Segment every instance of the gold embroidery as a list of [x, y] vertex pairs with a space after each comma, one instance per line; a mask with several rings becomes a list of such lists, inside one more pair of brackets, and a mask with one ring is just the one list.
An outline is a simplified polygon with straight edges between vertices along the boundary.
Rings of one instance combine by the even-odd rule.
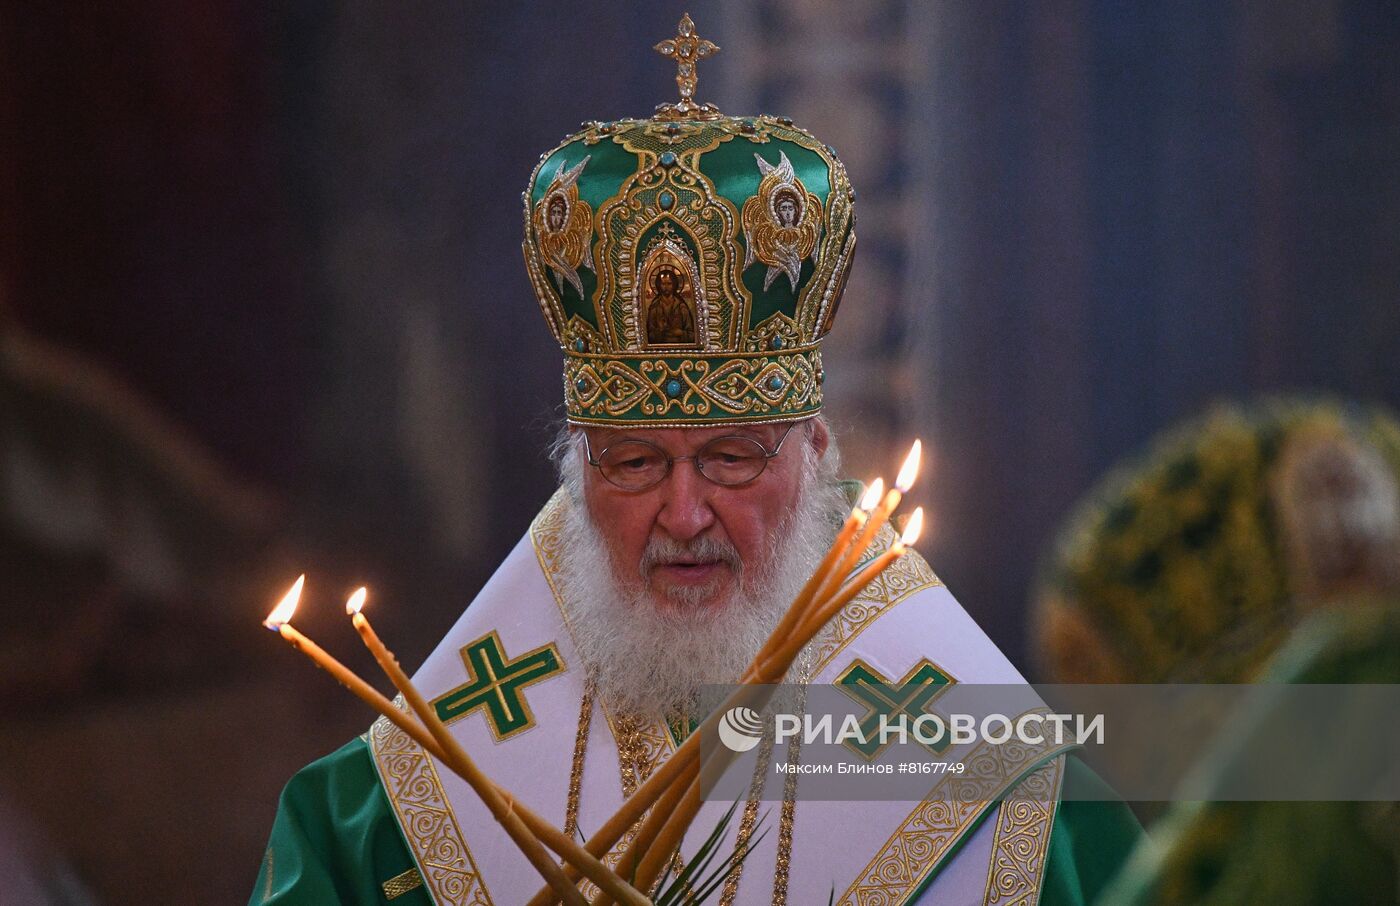
[[[712, 183], [700, 172], [698, 158], [703, 149], [731, 137], [717, 132], [699, 148], [663, 152], [674, 155], [677, 163], [670, 167], [646, 166], [627, 179], [618, 195], [598, 211], [597, 222], [601, 255], [596, 310], [600, 332], [612, 341], [611, 354], [647, 349], [645, 315], [642, 304], [646, 289], [640, 282], [651, 275], [642, 271], [653, 240], [664, 226], [672, 229], [669, 238], [672, 256], [687, 263], [696, 310], [695, 334], [702, 348], [718, 351], [738, 349], [741, 332], [746, 326], [749, 300], [738, 279], [738, 213], [733, 204], [716, 192]], [[655, 143], [647, 142], [642, 158], [659, 158]]]
[[[818, 670], [830, 664], [832, 660], [877, 619], [905, 599], [920, 591], [943, 584], [921, 556], [912, 551], [899, 558], [868, 586], [835, 617], [815, 644]], [[887, 525], [882, 530], [862, 561], [863, 565], [893, 544], [898, 535]]]
[[[657, 762], [657, 754], [662, 748], [657, 745], [656, 730], [639, 719], [621, 716], [614, 719], [603, 710], [617, 745], [619, 775], [623, 798], [629, 798], [651, 772]], [[592, 682], [588, 681], [585, 687], [572, 759], [569, 797], [566, 809], [566, 824], [572, 814], [573, 830], [565, 830], [571, 834], [577, 832], [577, 817], [581, 795], [581, 780], [585, 766], [588, 743], [588, 731], [596, 692]], [[616, 868], [624, 852], [631, 844], [639, 827], [635, 824], [601, 860], [611, 868]], [[593, 899], [599, 891], [592, 881], [580, 880], [580, 888], [586, 899]]]
[[[796, 783], [799, 772], [795, 768], [800, 762], [800, 738], [794, 738], [789, 744], [787, 763], [792, 768], [785, 777], [783, 802], [781, 806], [771, 902], [776, 906], [786, 903], [793, 836], [793, 829]], [[755, 769], [736, 841], [736, 851], [747, 846], [755, 827], [774, 740], [771, 735], [766, 735], [755, 763]], [[718, 906], [731, 906], [737, 894], [746, 861], [741, 861], [726, 880]], [[804, 671], [798, 681], [803, 686], [797, 706], [798, 713], [805, 710], [806, 685], [810, 680], [810, 674]]]
[[534, 209], [532, 221], [539, 243], [539, 251], [546, 266], [554, 272], [558, 289], [562, 297], [564, 282], [568, 282], [582, 299], [585, 291], [577, 272], [578, 267], [594, 270], [590, 240], [592, 232], [592, 207], [579, 198], [577, 180], [592, 156], [586, 155], [576, 164], [568, 169], [562, 159], [543, 197]]
[[[831, 301], [842, 283], [853, 246], [847, 238], [852, 217], [852, 191], [843, 165], [818, 140], [789, 122], [772, 117], [723, 118], [711, 124], [662, 124], [652, 120], [625, 120], [594, 124], [545, 153], [530, 182], [535, 186], [544, 165], [573, 141], [592, 144], [607, 137], [638, 157], [638, 168], [594, 218], [600, 234], [592, 246], [603, 256], [596, 261], [600, 287], [593, 297], [600, 337], [612, 352], [642, 349], [636, 317], [625, 317], [626, 303], [634, 298], [635, 270], [642, 234], [666, 219], [698, 246], [703, 288], [712, 308], [709, 334], [718, 352], [740, 349], [751, 301], [739, 278], [739, 210], [700, 171], [702, 155], [739, 136], [759, 144], [774, 140], [793, 143], [818, 155], [827, 166], [831, 185], [825, 209], [819, 203], [811, 219], [825, 219], [827, 227], [815, 241], [817, 269], [804, 287], [795, 314], [804, 346], [816, 342], [829, 329]], [[563, 333], [567, 320], [552, 282], [544, 277], [550, 263], [541, 253], [536, 224], [538, 204], [530, 205], [527, 191], [525, 258], [541, 308], [556, 339], [567, 348]]]
[[1003, 794], [1014, 787], [1038, 763], [1069, 748], [1063, 745], [1050, 750], [1013, 743], [994, 746], [985, 742], [960, 760], [968, 767], [963, 774], [943, 775], [925, 800], [914, 809], [837, 902], [843, 906], [861, 906], [868, 903], [902, 903], [920, 887], [940, 863], [974, 827], [987, 808], [992, 807]]
[[992, 856], [989, 866], [984, 906], [1034, 906], [1039, 901], [1046, 860], [1064, 767], [1065, 756], [1061, 756], [1031, 774], [1017, 788], [1014, 795], [1004, 800], [997, 814]]
[[578, 819], [584, 763], [584, 756], [591, 727], [592, 714], [595, 691], [592, 682], [586, 682], [581, 702], [566, 802], [565, 820], [563, 831], [566, 836], [576, 837], [578, 833]]
[[[772, 895], [772, 906], [786, 906], [789, 885], [796, 799], [795, 792], [799, 774], [795, 771], [788, 774], [785, 780], [783, 801], [781, 806], [778, 843], [778, 853], [776, 859]], [[795, 739], [793, 743], [794, 748], [800, 748], [800, 741]]]
[[[781, 806], [771, 903], [775, 906], [785, 906], [787, 900], [794, 835], [796, 792], [799, 775], [798, 770], [790, 770], [785, 778], [784, 785], [783, 801]], [[800, 764], [801, 750], [801, 737], [793, 737], [789, 745], [788, 765], [794, 767]], [[798, 705], [798, 712], [805, 711], [807, 691], [806, 687], [812, 678], [811, 668], [804, 668], [800, 681], [803, 686]]]
[[564, 363], [566, 398], [574, 422], [608, 424], [639, 424], [631, 418], [639, 413], [647, 416], [646, 425], [661, 426], [669, 417], [684, 425], [686, 417], [703, 417], [718, 409], [745, 421], [781, 420], [816, 411], [822, 402], [820, 352], [813, 348], [780, 355], [771, 352], [741, 353], [721, 357], [667, 358], [621, 358], [609, 355], [567, 354]]
[[[748, 843], [756, 826], [763, 787], [766, 779], [766, 768], [771, 757], [774, 740], [772, 734], [765, 733], [755, 763], [755, 767], [736, 838], [735, 850], [737, 854]], [[746, 861], [740, 861], [726, 879], [721, 891], [720, 906], [729, 906], [736, 896]]]
[[[370, 728], [370, 745], [382, 783], [404, 835], [438, 906], [491, 906], [492, 901], [468, 847], [430, 756], [405, 733], [382, 716]], [[402, 696], [397, 696], [394, 704], [401, 710], [407, 710]]]
[[754, 154], [761, 176], [757, 194], [744, 201], [741, 218], [746, 245], [745, 270], [757, 260], [768, 266], [763, 285], [765, 292], [780, 273], [786, 275], [793, 293], [797, 291], [802, 263], [810, 257], [815, 265], [821, 230], [822, 206], [817, 196], [809, 191], [797, 177], [785, 153], [780, 148], [778, 165], [771, 164], [760, 154]]
[[[566, 355], [566, 409], [571, 421], [602, 424], [684, 424], [792, 419], [821, 410], [819, 342], [829, 330], [853, 252], [853, 193], [843, 166], [824, 144], [782, 117], [718, 117], [705, 123], [632, 120], [590, 124], [540, 158], [525, 196], [525, 261], [541, 311]], [[800, 182], [784, 149], [773, 165], [763, 158], [763, 198], [730, 199], [703, 170], [704, 155], [736, 139], [762, 148], [773, 141], [812, 152], [824, 163], [826, 202]], [[636, 169], [599, 206], [591, 221], [593, 242], [573, 242], [576, 214], [581, 231], [583, 204], [571, 195], [588, 176], [574, 174], [587, 147], [608, 139], [636, 157]], [[742, 272], [757, 259], [768, 264], [767, 285], [786, 272], [794, 297], [778, 311], [785, 329], [775, 334], [772, 323], [749, 324], [754, 304]], [[597, 284], [583, 300], [583, 317], [563, 300], [589, 285], [578, 277], [579, 267], [592, 267]], [[802, 360], [777, 363], [783, 374], [746, 357], [760, 351]], [[704, 359], [704, 367], [681, 368], [681, 358]], [[812, 273], [802, 281], [802, 263], [811, 260]], [[750, 213], [741, 225], [740, 204]]]
[[266, 851], [265, 857], [266, 863], [266, 879], [263, 897], [264, 902], [271, 899], [274, 885], [274, 850], [270, 846]]
[[794, 348], [801, 345], [796, 321], [779, 311], [756, 326], [747, 334], [741, 352], [759, 352], [772, 349]]
[[422, 876], [416, 868], [412, 868], [382, 883], [382, 887], [385, 899], [391, 901], [411, 891], [423, 886]]

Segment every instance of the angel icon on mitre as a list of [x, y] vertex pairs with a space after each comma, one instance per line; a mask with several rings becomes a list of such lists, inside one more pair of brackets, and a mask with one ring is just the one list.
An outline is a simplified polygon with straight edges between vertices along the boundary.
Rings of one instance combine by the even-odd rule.
[[784, 152], [780, 150], [778, 165], [771, 164], [755, 152], [755, 159], [762, 175], [757, 193], [744, 202], [741, 217], [747, 249], [744, 265], [748, 269], [757, 259], [768, 266], [763, 286], [766, 292], [779, 274], [785, 274], [794, 292], [799, 281], [802, 262], [810, 257], [815, 262], [821, 231], [821, 204], [816, 195], [808, 191], [795, 174], [793, 166]]
[[587, 155], [575, 165], [567, 168], [562, 160], [541, 201], [535, 206], [532, 219], [543, 261], [553, 273], [558, 290], [561, 294], [566, 280], [581, 297], [585, 294], [578, 272], [580, 266], [594, 271], [591, 244], [593, 210], [590, 205], [579, 198], [577, 181], [591, 157]]

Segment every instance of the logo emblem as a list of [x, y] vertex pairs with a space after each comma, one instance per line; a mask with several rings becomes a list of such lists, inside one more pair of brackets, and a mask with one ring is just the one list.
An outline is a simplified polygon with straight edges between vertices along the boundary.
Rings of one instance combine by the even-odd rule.
[[719, 736], [724, 745], [733, 751], [741, 753], [752, 750], [760, 741], [762, 734], [762, 724], [759, 714], [751, 708], [740, 706], [732, 708], [721, 717], [717, 727]]

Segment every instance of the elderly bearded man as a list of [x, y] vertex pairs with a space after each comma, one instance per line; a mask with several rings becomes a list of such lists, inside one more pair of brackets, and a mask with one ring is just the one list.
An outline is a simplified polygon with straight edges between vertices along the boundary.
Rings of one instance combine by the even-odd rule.
[[[699, 686], [736, 681], [815, 567], [852, 503], [838, 476], [837, 446], [822, 416], [820, 341], [832, 324], [854, 248], [853, 190], [833, 151], [784, 118], [727, 116], [691, 100], [693, 62], [679, 102], [646, 119], [591, 124], [542, 158], [525, 193], [527, 267], [541, 309], [564, 354], [567, 424], [554, 450], [562, 484], [525, 536], [413, 679], [485, 772], [540, 814], [583, 836], [599, 827], [691, 730]], [[801, 782], [791, 773], [772, 812], [776, 831], [754, 840], [755, 801], [742, 809], [724, 845], [750, 845], [748, 858], [714, 898], [719, 903], [826, 903], [834, 889], [839, 903], [1087, 903], [1107, 881], [1140, 832], [1121, 802], [1078, 802], [1071, 789], [1098, 782], [1069, 755], [1054, 751], [954, 806], [934, 790], [923, 802], [801, 802]], [[298, 773], [284, 792], [252, 903], [521, 904], [542, 886], [540, 879], [467, 786], [384, 719], [361, 738]], [[962, 684], [1025, 682], [913, 553], [862, 592], [801, 655], [788, 681], [834, 683], [858, 664], [894, 682], [925, 665]], [[647, 286], [662, 271], [685, 274], [698, 302], [694, 342], [686, 349], [650, 349], [643, 306]], [[680, 851], [690, 857], [725, 805], [710, 802], [695, 822]], [[1040, 807], [1013, 809], [1001, 801], [1018, 783], [1042, 790]], [[663, 49], [690, 61], [705, 45], [684, 27]]]

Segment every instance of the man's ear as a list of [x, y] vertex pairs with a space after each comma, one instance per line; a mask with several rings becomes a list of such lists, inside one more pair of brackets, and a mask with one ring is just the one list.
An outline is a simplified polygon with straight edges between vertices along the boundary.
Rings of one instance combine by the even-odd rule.
[[819, 459], [824, 455], [830, 440], [829, 430], [824, 420], [818, 417], [812, 417], [808, 432], [808, 439]]

